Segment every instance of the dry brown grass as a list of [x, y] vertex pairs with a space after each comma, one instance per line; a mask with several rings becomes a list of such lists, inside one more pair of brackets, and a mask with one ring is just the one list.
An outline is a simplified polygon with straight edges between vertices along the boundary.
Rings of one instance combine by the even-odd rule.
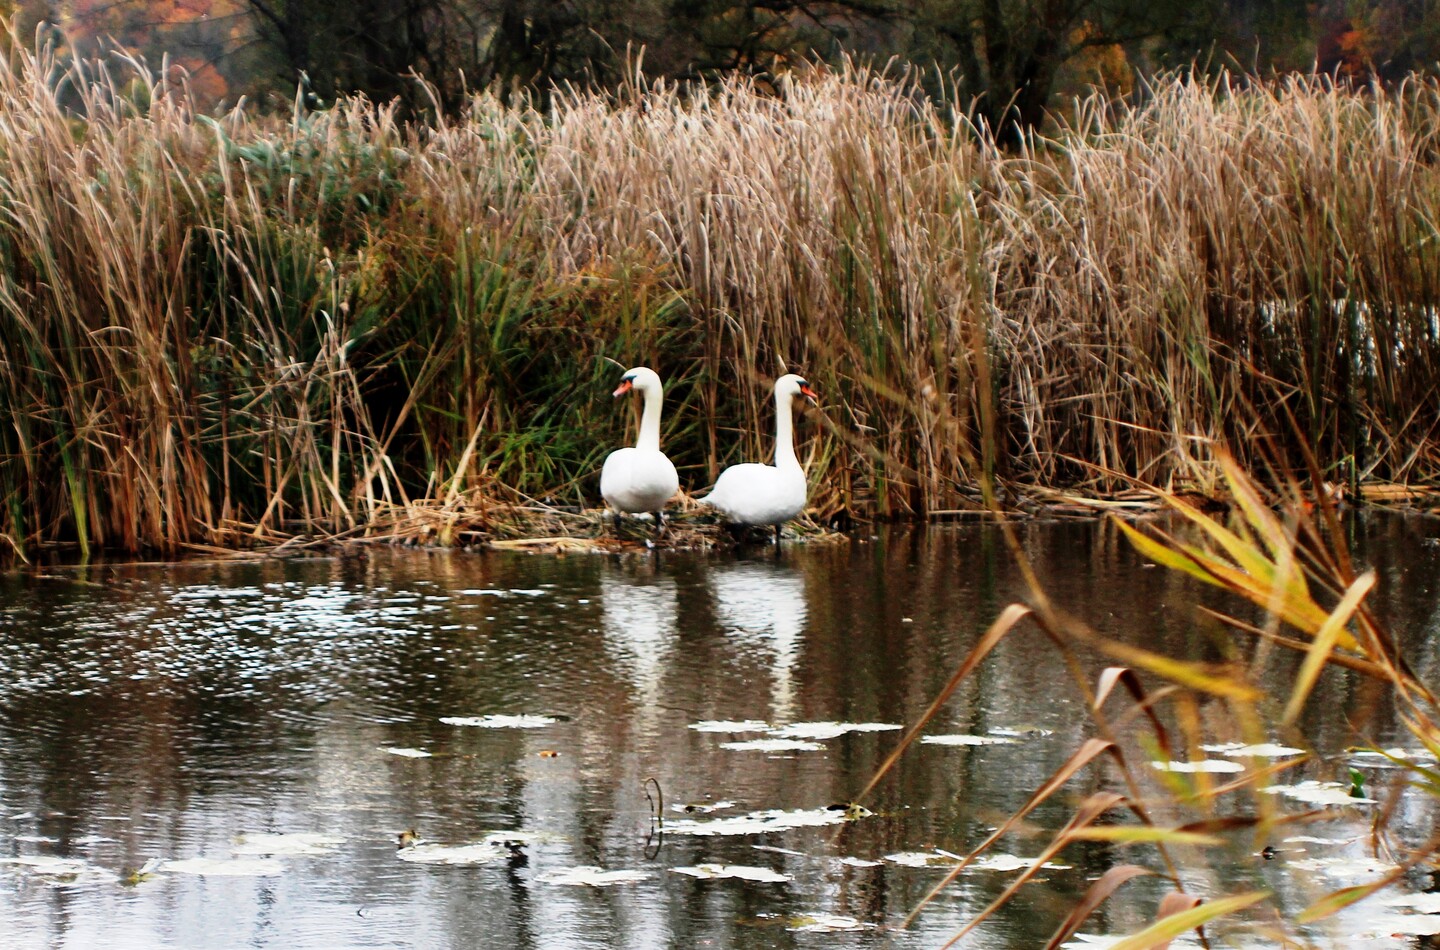
[[1001, 152], [912, 84], [859, 68], [789, 77], [774, 96], [738, 79], [701, 93], [637, 79], [617, 96], [564, 90], [544, 113], [479, 94], [463, 117], [429, 128], [400, 126], [389, 107], [357, 100], [285, 117], [197, 116], [183, 93], [129, 66], [70, 68], [15, 46], [0, 82], [0, 483], [6, 539], [17, 553], [56, 543], [129, 549], [258, 543], [299, 531], [360, 536], [431, 524], [435, 512], [483, 494], [482, 513], [515, 496], [574, 506], [591, 496], [599, 459], [624, 437], [625, 416], [605, 396], [618, 365], [651, 364], [669, 380], [665, 440], [691, 490], [701, 489], [726, 462], [768, 453], [768, 382], [785, 368], [805, 372], [826, 401], [800, 428], [820, 518], [845, 510], [897, 516], [973, 507], [989, 472], [1013, 484], [1120, 486], [1130, 479], [1214, 485], [1210, 443], [1244, 448], [1254, 433], [1288, 434], [1291, 413], [1337, 479], [1430, 480], [1440, 467], [1436, 444], [1440, 87], [1419, 81], [1383, 94], [1299, 78], [1276, 84], [1159, 82], [1139, 105], [1096, 97], [1077, 103], [1057, 134], [1021, 154]]

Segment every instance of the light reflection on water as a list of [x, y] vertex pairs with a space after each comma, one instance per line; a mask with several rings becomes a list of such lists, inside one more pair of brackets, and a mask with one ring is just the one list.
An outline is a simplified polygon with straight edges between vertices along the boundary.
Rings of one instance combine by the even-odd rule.
[[[728, 736], [689, 729], [698, 720], [914, 722], [988, 623], [1024, 590], [992, 528], [965, 526], [789, 549], [778, 563], [764, 550], [738, 556], [541, 557], [391, 552], [355, 559], [153, 567], [109, 565], [0, 580], [0, 857], [80, 857], [113, 877], [50, 878], [0, 864], [0, 947], [689, 947], [926, 946], [938, 945], [1006, 886], [1004, 874], [965, 875], [907, 935], [788, 933], [787, 919], [821, 912], [895, 924], [941, 873], [930, 869], [838, 863], [936, 847], [963, 853], [1027, 798], [1092, 733], [1060, 656], [1031, 632], [1009, 637], [946, 706], [931, 731], [981, 733], [1006, 727], [1049, 731], [1009, 746], [916, 746], [869, 803], [877, 816], [845, 826], [737, 838], [652, 837], [647, 779], [657, 780], [669, 805], [734, 800], [732, 811], [814, 808], [851, 799], [899, 737], [897, 732], [846, 734], [817, 751], [774, 756], [721, 749]], [[1210, 632], [1185, 606], [1195, 595], [1183, 579], [1147, 567], [1104, 525], [1027, 526], [1022, 539], [1054, 598], [1109, 633], [1183, 656], [1215, 658]], [[1426, 540], [1429, 523], [1395, 518], [1366, 525], [1355, 540], [1382, 573], [1383, 611], [1430, 675], [1440, 555]], [[971, 946], [1039, 947], [1093, 876], [1139, 854], [1090, 845], [980, 930]], [[285, 873], [263, 877], [160, 875], [128, 888], [114, 878], [155, 859], [226, 858], [245, 833], [327, 832], [343, 839], [332, 854], [279, 858]], [[487, 867], [421, 866], [396, 859], [395, 835], [412, 828], [430, 843], [463, 845], [496, 830], [547, 832], [548, 836]], [[1240, 850], [1230, 866], [1186, 868], [1204, 893], [1270, 885], [1296, 910], [1319, 892]], [[1345, 720], [1367, 701], [1354, 679], [1323, 678], [1306, 731], [1329, 750], [1355, 742]], [[1086, 929], [1121, 933], [1144, 925], [1161, 890], [1142, 880], [1121, 893]], [[646, 870], [642, 882], [602, 889], [540, 885], [538, 875], [578, 865]], [[793, 876], [784, 884], [694, 880], [666, 869], [705, 862], [758, 865]], [[560, 720], [540, 730], [446, 726], [440, 717], [535, 713]], [[1032, 818], [1052, 830], [1109, 778], [1087, 777]], [[1399, 810], [1400, 826], [1423, 838], [1434, 813], [1414, 799]], [[1031, 855], [1042, 841], [1019, 837], [1005, 850]], [[385, 748], [423, 750], [430, 758], [399, 757]], [[1305, 774], [1335, 778], [1333, 761]]]

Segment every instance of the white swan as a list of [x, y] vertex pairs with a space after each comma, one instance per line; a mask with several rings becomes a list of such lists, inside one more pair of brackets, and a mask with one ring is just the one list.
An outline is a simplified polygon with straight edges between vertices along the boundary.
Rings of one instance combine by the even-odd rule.
[[789, 373], [775, 382], [776, 426], [775, 465], [748, 463], [730, 466], [721, 473], [712, 491], [699, 501], [713, 506], [730, 522], [747, 525], [774, 525], [777, 545], [780, 537], [780, 525], [803, 512], [807, 498], [806, 475], [795, 454], [793, 440], [792, 403], [796, 396], [802, 396], [815, 403], [818, 398], [804, 378]]
[[658, 531], [663, 528], [663, 507], [678, 489], [678, 476], [674, 465], [660, 449], [660, 419], [663, 389], [659, 376], [647, 367], [636, 367], [627, 371], [613, 395], [619, 397], [633, 391], [644, 395], [644, 407], [636, 446], [618, 449], [608, 455], [603, 465], [600, 482], [601, 494], [608, 505], [618, 513], [655, 513]]

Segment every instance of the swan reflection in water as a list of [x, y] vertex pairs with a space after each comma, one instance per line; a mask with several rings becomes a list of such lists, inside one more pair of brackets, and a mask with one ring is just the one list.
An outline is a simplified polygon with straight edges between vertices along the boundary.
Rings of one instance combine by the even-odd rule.
[[673, 578], [608, 566], [601, 577], [602, 626], [606, 652], [634, 689], [633, 696], [639, 708], [653, 710], [659, 707], [661, 681], [677, 636], [678, 613], [676, 584]]
[[758, 647], [772, 654], [771, 666], [772, 692], [770, 714], [772, 721], [789, 721], [795, 714], [793, 671], [801, 650], [807, 613], [803, 575], [792, 567], [777, 563], [743, 562], [710, 571], [709, 582], [714, 599], [717, 622], [745, 648]]

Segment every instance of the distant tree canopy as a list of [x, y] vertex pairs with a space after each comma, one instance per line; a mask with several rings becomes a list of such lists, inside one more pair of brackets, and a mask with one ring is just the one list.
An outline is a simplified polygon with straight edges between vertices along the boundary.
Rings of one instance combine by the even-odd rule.
[[0, 0], [0, 7], [27, 23], [54, 21], [77, 50], [90, 51], [107, 39], [185, 69], [198, 93], [219, 103], [245, 95], [257, 98], [294, 95], [298, 83], [321, 102], [354, 92], [385, 100], [399, 96], [413, 109], [429, 108], [431, 95], [415, 79], [427, 80], [444, 110], [458, 108], [466, 90], [490, 86], [505, 95], [522, 88], [544, 92], [557, 83], [613, 84], [642, 49], [647, 74], [700, 81], [734, 70], [762, 74], [804, 62], [836, 60], [847, 55], [897, 60], [956, 76], [953, 87], [983, 121], [1000, 132], [1039, 126], [1055, 93], [1098, 81], [1123, 86], [1156, 69], [1235, 67], [1258, 73], [1318, 67], [1355, 80], [1392, 79], [1412, 70], [1433, 69], [1440, 58], [1440, 0], [1209, 0], [528, 0]]

